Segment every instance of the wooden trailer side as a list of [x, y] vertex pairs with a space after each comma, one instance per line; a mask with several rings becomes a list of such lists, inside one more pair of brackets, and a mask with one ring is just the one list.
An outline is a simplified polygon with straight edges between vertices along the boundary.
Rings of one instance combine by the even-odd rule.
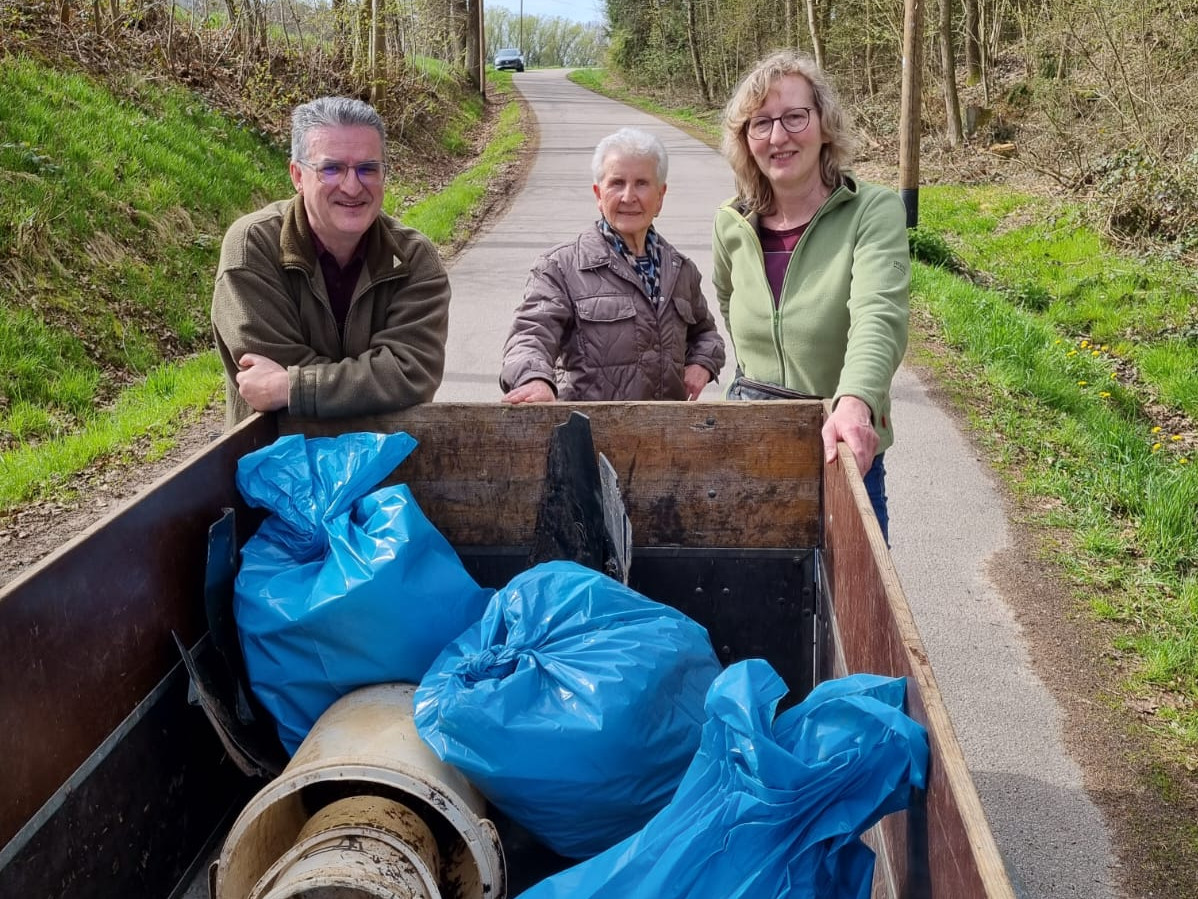
[[635, 544], [647, 546], [788, 548], [816, 546], [819, 536], [822, 408], [819, 403], [644, 403], [519, 404], [439, 403], [421, 405], [392, 415], [324, 422], [280, 420], [280, 432], [326, 437], [353, 430], [406, 431], [420, 443], [391, 479], [408, 484], [422, 509], [454, 546], [531, 546], [546, 469], [546, 456], [552, 430], [576, 410], [590, 418], [595, 447], [614, 465], [626, 501]]
[[1014, 899], [1015, 895], [977, 794], [893, 564], [850, 452], [841, 444], [838, 463], [826, 469], [824, 492], [824, 526], [825, 596], [830, 600], [831, 676], [863, 671], [908, 679], [908, 713], [928, 729], [931, 756], [925, 801], [911, 810], [887, 816], [872, 833], [880, 861], [874, 897], [936, 899]]

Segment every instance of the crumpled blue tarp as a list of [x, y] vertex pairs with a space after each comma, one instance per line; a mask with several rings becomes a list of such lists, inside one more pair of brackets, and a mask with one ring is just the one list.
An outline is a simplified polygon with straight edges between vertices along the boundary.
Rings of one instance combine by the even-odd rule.
[[493, 596], [479, 624], [467, 631], [436, 660], [415, 694], [415, 722], [421, 736], [443, 760], [455, 765], [499, 808], [559, 854], [577, 859], [593, 855], [636, 831], [667, 803], [698, 746], [706, 691], [721, 669], [705, 629], [673, 608], [652, 601], [614, 579], [571, 561], [544, 562], [514, 578]]
[[480, 588], [464, 568], [452, 547], [427, 519], [405, 484], [371, 491], [411, 453], [417, 441], [401, 431], [393, 434], [352, 433], [326, 439], [289, 435], [238, 460], [237, 484], [246, 502], [271, 513], [244, 546], [234, 594], [234, 611], [252, 690], [275, 721], [284, 747], [293, 754], [319, 715], [340, 696], [364, 685], [400, 681], [417, 683], [443, 648], [479, 618], [492, 591]]
[[858, 836], [886, 813], [908, 807], [914, 788], [925, 787], [929, 749], [925, 729], [902, 712], [906, 680], [859, 674], [819, 684], [804, 702], [773, 719], [777, 703], [787, 688], [765, 660], [753, 659], [730, 666], [710, 688], [701, 745], [674, 798], [642, 830], [607, 851], [547, 879], [522, 893], [518, 899], [781, 899], [869, 899], [875, 858]]

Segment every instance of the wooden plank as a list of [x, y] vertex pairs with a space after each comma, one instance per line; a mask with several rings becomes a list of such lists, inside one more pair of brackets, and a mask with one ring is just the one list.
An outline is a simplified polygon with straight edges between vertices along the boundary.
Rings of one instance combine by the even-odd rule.
[[636, 545], [703, 547], [814, 547], [818, 539], [822, 406], [818, 401], [724, 403], [603, 403], [518, 405], [431, 403], [386, 416], [321, 422], [280, 419], [280, 432], [326, 436], [353, 430], [409, 432], [421, 444], [397, 470], [393, 481], [408, 483], [425, 513], [455, 546], [531, 546], [551, 431], [575, 410], [589, 416], [596, 449], [608, 458], [618, 474]]
[[868, 672], [907, 679], [908, 714], [927, 727], [932, 752], [925, 801], [911, 811], [888, 816], [873, 837], [882, 841], [879, 853], [891, 870], [879, 870], [874, 895], [891, 896], [886, 882], [900, 885], [899, 896], [945, 899], [1014, 899], [1014, 893], [988, 824], [897, 575], [851, 455], [842, 444], [837, 465], [827, 467], [824, 484], [825, 511], [823, 548], [832, 608], [834, 674]]
[[208, 526], [220, 517], [222, 506], [242, 505], [232, 479], [238, 457], [274, 439], [273, 419], [256, 419], [250, 425], [222, 438], [141, 494], [100, 521], [0, 591], [0, 753], [6, 772], [0, 780], [0, 846], [4, 845], [180, 661], [171, 630], [192, 645], [205, 631], [203, 591]]

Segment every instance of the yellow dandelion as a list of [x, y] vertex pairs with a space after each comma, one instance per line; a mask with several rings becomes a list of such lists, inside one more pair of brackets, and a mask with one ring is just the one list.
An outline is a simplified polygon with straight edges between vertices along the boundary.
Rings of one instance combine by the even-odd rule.
[[1097, 350], [1093, 350], [1091, 353], [1092, 357], [1096, 357], [1100, 356], [1100, 352]]
[[1151, 450], [1154, 453], [1159, 451], [1162, 447], [1161, 443], [1157, 442], [1152, 445]]
[[1169, 438], [1174, 442], [1182, 440], [1182, 435], [1178, 434], [1174, 434]]
[[1071, 350], [1066, 354], [1068, 358], [1069, 357], [1072, 357], [1078, 355], [1078, 351], [1076, 350]]
[[1113, 380], [1117, 379], [1117, 372], [1112, 371], [1109, 376], [1110, 379]]
[[1162, 426], [1155, 426], [1151, 429], [1151, 433], [1155, 434], [1159, 433], [1163, 430]]
[[1057, 338], [1054, 342], [1054, 346], [1056, 345], [1060, 345], [1063, 341], [1061, 338]]
[[1090, 342], [1087, 340], [1082, 340], [1079, 345], [1083, 349], [1084, 349], [1090, 346]]
[[1109, 345], [1104, 344], [1100, 346], [1100, 350], [1104, 352], [1108, 350], [1109, 346]]
[[1183, 465], [1185, 465], [1189, 463], [1189, 459], [1185, 457], [1183, 457], [1178, 460], [1178, 464]]
[[1109, 398], [1112, 394], [1108, 391], [1100, 391], [1099, 396], [1103, 398]]
[[1080, 380], [1077, 382], [1078, 386], [1083, 386], [1083, 387], [1088, 385], [1088, 382], [1085, 380]]

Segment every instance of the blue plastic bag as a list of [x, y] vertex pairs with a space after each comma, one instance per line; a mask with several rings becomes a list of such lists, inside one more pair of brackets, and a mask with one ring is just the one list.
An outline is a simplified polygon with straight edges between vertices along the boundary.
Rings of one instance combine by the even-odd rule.
[[822, 683], [802, 703], [773, 720], [777, 703], [787, 689], [766, 661], [755, 659], [730, 666], [710, 688], [701, 745], [674, 798], [643, 830], [605, 852], [545, 880], [522, 893], [519, 899], [689, 899], [700, 896], [724, 899], [869, 899], [875, 858], [858, 836], [886, 813], [907, 807], [913, 787], [925, 787], [928, 747], [925, 729], [901, 712], [906, 680], [862, 674]]
[[705, 692], [721, 669], [704, 628], [673, 608], [652, 601], [610, 577], [572, 562], [546, 562], [519, 575], [493, 596], [481, 620], [447, 648], [431, 668], [415, 693], [415, 723], [421, 736], [443, 760], [456, 766], [499, 808], [557, 853], [576, 859], [594, 855], [639, 829], [669, 800], [699, 744]]
[[285, 437], [238, 460], [237, 485], [248, 503], [271, 512], [244, 547], [234, 590], [234, 611], [252, 690], [276, 723], [284, 748], [293, 754], [319, 715], [340, 696], [364, 685], [400, 681], [417, 683], [444, 647], [479, 618], [492, 591], [480, 588], [465, 570], [451, 546], [422, 513], [405, 484], [369, 492], [409, 455], [417, 441], [403, 432], [393, 434], [353, 433], [331, 438]]

